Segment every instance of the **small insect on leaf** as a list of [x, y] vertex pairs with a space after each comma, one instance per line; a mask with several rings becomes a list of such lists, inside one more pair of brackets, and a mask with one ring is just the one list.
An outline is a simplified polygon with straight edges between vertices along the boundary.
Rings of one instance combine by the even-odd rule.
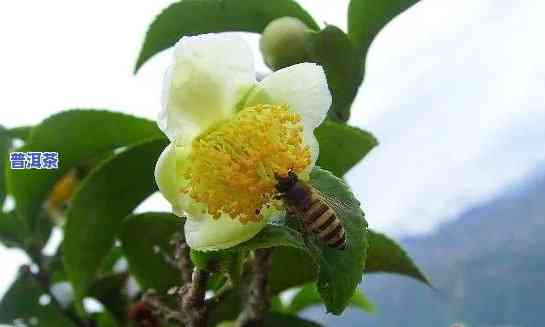
[[342, 250], [346, 249], [346, 234], [342, 223], [338, 216], [337, 211], [330, 205], [331, 201], [326, 201], [324, 196], [310, 184], [298, 178], [298, 175], [291, 171], [285, 176], [276, 176], [278, 183], [275, 187], [282, 196], [289, 211], [293, 211], [302, 221], [306, 231], [313, 234], [323, 243], [331, 248]]

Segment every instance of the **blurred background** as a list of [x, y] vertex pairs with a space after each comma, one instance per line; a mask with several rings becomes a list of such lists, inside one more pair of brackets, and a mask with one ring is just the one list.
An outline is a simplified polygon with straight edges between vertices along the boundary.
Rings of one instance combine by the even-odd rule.
[[[351, 310], [340, 319], [312, 309], [304, 314], [334, 326], [446, 326], [457, 321], [465, 322], [470, 326], [539, 326], [544, 319], [545, 263], [545, 74], [545, 2], [535, 0], [424, 0], [390, 23], [377, 37], [368, 56], [366, 76], [352, 111], [351, 124], [367, 129], [376, 135], [380, 144], [365, 160], [348, 174], [348, 181], [362, 203], [370, 226], [396, 237], [439, 289], [435, 291], [406, 278], [382, 275], [367, 277], [362, 286], [379, 309], [373, 316]], [[1, 124], [7, 127], [35, 124], [53, 113], [69, 108], [104, 108], [154, 119], [159, 111], [162, 77], [172, 55], [171, 51], [165, 51], [146, 63], [135, 77], [132, 72], [147, 26], [158, 13], [173, 1], [71, 1], [47, 2], [0, 2], [0, 39], [4, 42], [0, 58], [0, 91]], [[301, 4], [323, 24], [330, 23], [345, 29], [348, 1], [300, 0]], [[20, 251], [0, 248], [0, 297], [12, 281], [19, 266], [28, 260]], [[146, 209], [167, 210], [169, 206], [158, 194], [141, 205]], [[263, 73], [268, 72], [259, 53], [257, 36], [245, 34], [254, 47], [256, 66]], [[60, 237], [55, 235], [48, 248], [55, 248]], [[3, 211], [14, 204], [8, 200]]]

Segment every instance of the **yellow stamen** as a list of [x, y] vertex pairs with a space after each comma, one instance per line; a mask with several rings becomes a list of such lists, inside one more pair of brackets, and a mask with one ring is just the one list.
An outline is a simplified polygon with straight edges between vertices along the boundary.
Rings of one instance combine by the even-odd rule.
[[183, 177], [188, 181], [187, 186], [182, 191], [188, 193], [195, 201], [207, 204], [209, 213], [215, 218], [219, 218], [222, 212], [245, 223], [258, 220], [261, 209], [274, 198], [276, 181], [275, 174], [286, 175], [290, 169], [299, 174], [311, 163], [310, 149], [303, 144], [301, 118], [298, 114], [288, 111], [287, 106], [271, 105], [259, 105], [254, 107], [244, 109], [235, 116], [193, 142], [187, 165], [183, 172]]

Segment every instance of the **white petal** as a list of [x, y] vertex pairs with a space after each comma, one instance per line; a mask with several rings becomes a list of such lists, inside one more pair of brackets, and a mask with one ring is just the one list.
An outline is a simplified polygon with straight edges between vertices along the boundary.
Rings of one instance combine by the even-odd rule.
[[155, 179], [159, 189], [163, 196], [170, 202], [173, 207], [175, 212], [179, 211], [177, 208], [179, 207], [178, 200], [178, 191], [179, 185], [176, 178], [176, 153], [174, 145], [171, 143], [162, 152], [156, 164], [155, 171]]
[[332, 102], [331, 94], [329, 90], [325, 74], [321, 66], [311, 63], [301, 63], [277, 71], [264, 78], [257, 86], [248, 100], [247, 105], [264, 104], [283, 104], [288, 105], [289, 109], [301, 115], [305, 129], [309, 128], [313, 130], [320, 125], [325, 118]]
[[332, 102], [331, 94], [329, 90], [325, 74], [321, 66], [311, 63], [302, 63], [279, 70], [264, 78], [252, 92], [245, 106], [250, 106], [260, 104], [283, 104], [288, 105], [289, 110], [296, 112], [301, 116], [304, 129], [304, 143], [310, 148], [311, 154], [311, 164], [308, 168], [308, 173], [313, 167], [318, 157], [319, 151], [318, 143], [313, 133], [314, 129], [322, 123], [326, 116]]
[[242, 39], [234, 35], [218, 34], [205, 34], [197, 36], [182, 38], [175, 47], [175, 62], [166, 73], [163, 92], [163, 108], [158, 118], [158, 125], [172, 141], [184, 144], [188, 143], [201, 132], [215, 123], [228, 117], [233, 113], [237, 104], [255, 84], [255, 74], [251, 49]]
[[309, 147], [310, 152], [311, 156], [311, 162], [309, 166], [305, 170], [307, 174], [310, 174], [315, 165], [319, 155], [319, 144], [313, 132], [313, 130], [306, 128], [305, 127], [303, 134], [303, 141], [305, 145]]
[[205, 213], [198, 215], [194, 213], [187, 220], [184, 227], [186, 240], [189, 246], [193, 249], [201, 251], [209, 251], [225, 249], [229, 248], [253, 238], [266, 224], [265, 219], [257, 223], [251, 223], [243, 224], [238, 221], [231, 218], [226, 215], [222, 215], [219, 219], [215, 220], [210, 215]]

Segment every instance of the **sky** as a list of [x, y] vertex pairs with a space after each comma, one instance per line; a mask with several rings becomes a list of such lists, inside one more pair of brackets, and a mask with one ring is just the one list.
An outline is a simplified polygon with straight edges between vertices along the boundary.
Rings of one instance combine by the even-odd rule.
[[[366, 77], [354, 105], [350, 123], [370, 131], [378, 137], [380, 144], [368, 157], [348, 174], [347, 179], [363, 206], [370, 226], [398, 237], [429, 232], [467, 207], [490, 198], [531, 171], [545, 160], [545, 44], [543, 40], [545, 3], [538, 0], [424, 0], [386, 26], [373, 43], [366, 64]], [[0, 57], [0, 91], [1, 124], [8, 127], [35, 124], [53, 113], [70, 108], [102, 108], [154, 119], [159, 111], [162, 76], [171, 59], [172, 51], [166, 51], [152, 59], [134, 77], [133, 68], [148, 23], [172, 1], [81, 1], [68, 0], [49, 2], [0, 1], [0, 37], [4, 45]], [[346, 13], [348, 1], [300, 0], [301, 4], [322, 24], [334, 24], [346, 30]], [[0, 259], [4, 268], [0, 271], [0, 295], [12, 279], [17, 268], [26, 258], [19, 251], [0, 249]], [[168, 210], [168, 205], [157, 194], [139, 209]], [[265, 73], [266, 68], [259, 57], [256, 35], [244, 35], [253, 46], [257, 69]]]

